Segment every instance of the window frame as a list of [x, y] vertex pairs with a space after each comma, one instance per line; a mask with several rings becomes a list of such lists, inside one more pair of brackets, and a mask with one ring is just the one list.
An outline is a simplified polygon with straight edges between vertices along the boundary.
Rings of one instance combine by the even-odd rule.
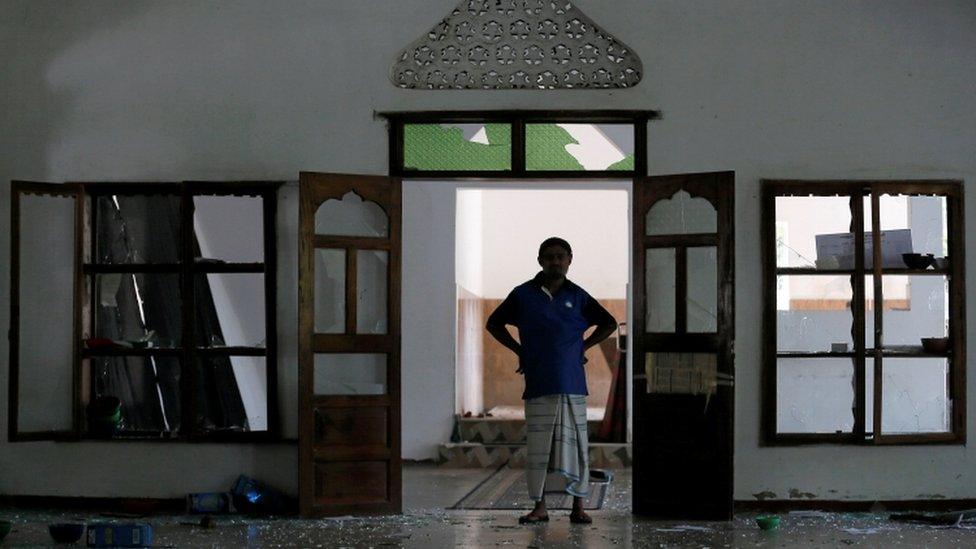
[[[284, 182], [270, 181], [185, 181], [181, 182], [70, 182], [63, 185], [65, 193], [76, 188], [79, 193], [79, 212], [75, 245], [76, 276], [74, 297], [76, 330], [73, 391], [74, 436], [23, 436], [8, 429], [9, 441], [42, 439], [131, 442], [141, 441], [234, 442], [257, 443], [282, 441], [278, 397], [277, 336], [277, 192]], [[167, 432], [120, 433], [109, 439], [91, 436], [85, 427], [84, 406], [93, 395], [93, 374], [88, 358], [106, 356], [175, 357], [180, 360], [180, 405], [182, 421], [178, 430]], [[97, 309], [93, 307], [95, 284], [86, 290], [86, 278], [94, 274], [168, 273], [180, 275], [181, 341], [179, 347], [136, 349], [85, 349], [83, 339], [93, 326]], [[101, 264], [93, 259], [97, 246], [97, 209], [93, 205], [98, 196], [113, 195], [173, 195], [181, 197], [180, 256], [176, 263]], [[214, 356], [264, 356], [266, 360], [267, 414], [268, 430], [252, 432], [203, 431], [195, 420], [185, 421], [196, 417], [195, 374], [197, 359]], [[208, 347], [198, 344], [194, 335], [193, 285], [196, 275], [211, 273], [258, 273], [264, 275], [265, 347]], [[198, 263], [194, 260], [193, 239], [194, 196], [241, 196], [256, 197], [262, 199], [263, 261], [251, 263]], [[14, 410], [18, 405], [18, 392], [11, 387], [9, 406]]]
[[[763, 279], [762, 388], [761, 442], [765, 446], [787, 446], [824, 443], [862, 445], [966, 444], [966, 389], [965, 385], [966, 345], [964, 269], [965, 259], [963, 182], [959, 180], [763, 180], [761, 184], [761, 255]], [[943, 355], [913, 352], [866, 348], [867, 307], [865, 299], [868, 276], [873, 283], [875, 296], [880, 296], [883, 274], [902, 275], [942, 275], [948, 278], [948, 307], [950, 352]], [[849, 433], [777, 433], [776, 365], [779, 357], [807, 358], [850, 357], [854, 362], [854, 425]], [[778, 275], [850, 275], [852, 279], [852, 314], [854, 347], [851, 352], [778, 352], [777, 347], [777, 303], [776, 280]], [[855, 248], [854, 269], [830, 269], [778, 267], [776, 263], [776, 198], [785, 196], [849, 196]], [[927, 357], [946, 357], [948, 366], [947, 396], [950, 402], [951, 430], [944, 433], [882, 434], [880, 422], [882, 411], [881, 375], [884, 358]], [[878, 211], [880, 196], [885, 195], [934, 195], [946, 198], [947, 257], [951, 258], [946, 270], [884, 269], [881, 260], [880, 216], [871, 212]], [[866, 361], [874, 359], [873, 418], [866, 418]], [[872, 269], [865, 268], [864, 251], [865, 220], [870, 221], [873, 253]], [[875, 341], [883, 336], [883, 307], [873, 306]], [[872, 421], [871, 434], [866, 429], [866, 421]], [[870, 199], [870, 209], [866, 208], [865, 199]]]
[[[8, 420], [7, 441], [12, 442], [43, 441], [59, 441], [76, 439], [81, 431], [82, 409], [81, 395], [80, 346], [82, 328], [80, 321], [81, 302], [83, 278], [80, 273], [82, 260], [85, 198], [81, 186], [72, 184], [56, 184], [45, 182], [13, 180], [11, 184], [11, 239], [10, 262], [10, 316], [8, 375]], [[67, 429], [26, 431], [20, 427], [20, 366], [22, 362], [20, 350], [21, 323], [20, 304], [20, 271], [22, 242], [21, 235], [21, 200], [26, 195], [67, 198], [74, 199], [74, 211], [71, 260], [73, 275], [73, 287], [71, 304], [72, 312], [71, 372], [72, 384], [70, 392], [72, 415], [71, 427]]]
[[[511, 179], [633, 179], [647, 174], [647, 121], [661, 118], [659, 110], [499, 110], [495, 111], [436, 111], [414, 112], [385, 112], [377, 114], [388, 120], [389, 166], [389, 176], [401, 178], [458, 179], [462, 178]], [[634, 170], [526, 170], [526, 124], [552, 124], [556, 123], [607, 124], [631, 124], [634, 129]], [[512, 143], [510, 169], [504, 170], [417, 170], [404, 168], [404, 126], [408, 124], [447, 124], [452, 123], [463, 124], [486, 123], [506, 123], [511, 125]]]

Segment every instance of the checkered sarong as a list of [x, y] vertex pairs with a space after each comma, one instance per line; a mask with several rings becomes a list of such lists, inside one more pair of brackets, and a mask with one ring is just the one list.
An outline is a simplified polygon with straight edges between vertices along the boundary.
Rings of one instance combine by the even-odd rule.
[[566, 479], [565, 492], [578, 497], [587, 497], [589, 490], [588, 442], [586, 407], [586, 395], [556, 394], [525, 400], [525, 410], [527, 429], [527, 450], [526, 473], [529, 495], [535, 501], [542, 501], [548, 472], [557, 473]]

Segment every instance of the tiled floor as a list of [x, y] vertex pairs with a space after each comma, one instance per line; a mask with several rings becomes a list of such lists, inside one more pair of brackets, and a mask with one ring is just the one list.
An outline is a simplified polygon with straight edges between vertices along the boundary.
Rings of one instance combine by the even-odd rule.
[[[445, 469], [427, 465], [409, 465], [404, 470], [404, 515], [398, 516], [362, 518], [343, 517], [321, 520], [279, 519], [250, 520], [234, 517], [218, 517], [215, 528], [208, 529], [180, 524], [192, 519], [184, 516], [159, 516], [147, 518], [155, 527], [155, 547], [398, 547], [421, 548], [460, 547], [656, 547], [975, 547], [976, 531], [963, 528], [947, 529], [890, 523], [885, 516], [870, 514], [830, 514], [814, 518], [785, 517], [780, 530], [768, 533], [757, 530], [753, 522], [754, 515], [743, 515], [728, 523], [654, 522], [633, 517], [630, 512], [630, 471], [617, 471], [605, 509], [591, 512], [595, 522], [590, 525], [571, 525], [564, 513], [553, 512], [548, 525], [518, 526], [516, 511], [445, 511], [491, 472], [471, 469]], [[98, 514], [61, 513], [0, 509], [0, 518], [12, 519], [16, 526], [1, 547], [66, 547], [52, 545], [46, 527], [48, 522], [70, 519], [97, 520]]]

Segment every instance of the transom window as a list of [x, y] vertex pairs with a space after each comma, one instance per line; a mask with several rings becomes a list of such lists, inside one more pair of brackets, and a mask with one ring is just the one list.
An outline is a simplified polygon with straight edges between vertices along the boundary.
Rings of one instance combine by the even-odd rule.
[[965, 439], [963, 246], [961, 188], [960, 182], [930, 181], [889, 182], [767, 181], [763, 182], [764, 287], [764, 440], [772, 444], [826, 442], [851, 443], [962, 443]]
[[626, 178], [646, 172], [646, 122], [659, 114], [653, 111], [492, 111], [494, 112], [394, 113], [383, 114], [390, 119], [391, 175], [415, 177], [601, 177]]

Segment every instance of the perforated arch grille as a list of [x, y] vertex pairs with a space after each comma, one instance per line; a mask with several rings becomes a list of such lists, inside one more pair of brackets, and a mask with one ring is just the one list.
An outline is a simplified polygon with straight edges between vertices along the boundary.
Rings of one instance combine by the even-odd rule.
[[598, 26], [577, 8], [565, 0], [463, 0], [456, 8], [424, 35], [398, 53], [390, 78], [396, 87], [412, 89], [566, 89], [629, 88], [640, 82], [643, 73], [641, 60], [629, 47]]

